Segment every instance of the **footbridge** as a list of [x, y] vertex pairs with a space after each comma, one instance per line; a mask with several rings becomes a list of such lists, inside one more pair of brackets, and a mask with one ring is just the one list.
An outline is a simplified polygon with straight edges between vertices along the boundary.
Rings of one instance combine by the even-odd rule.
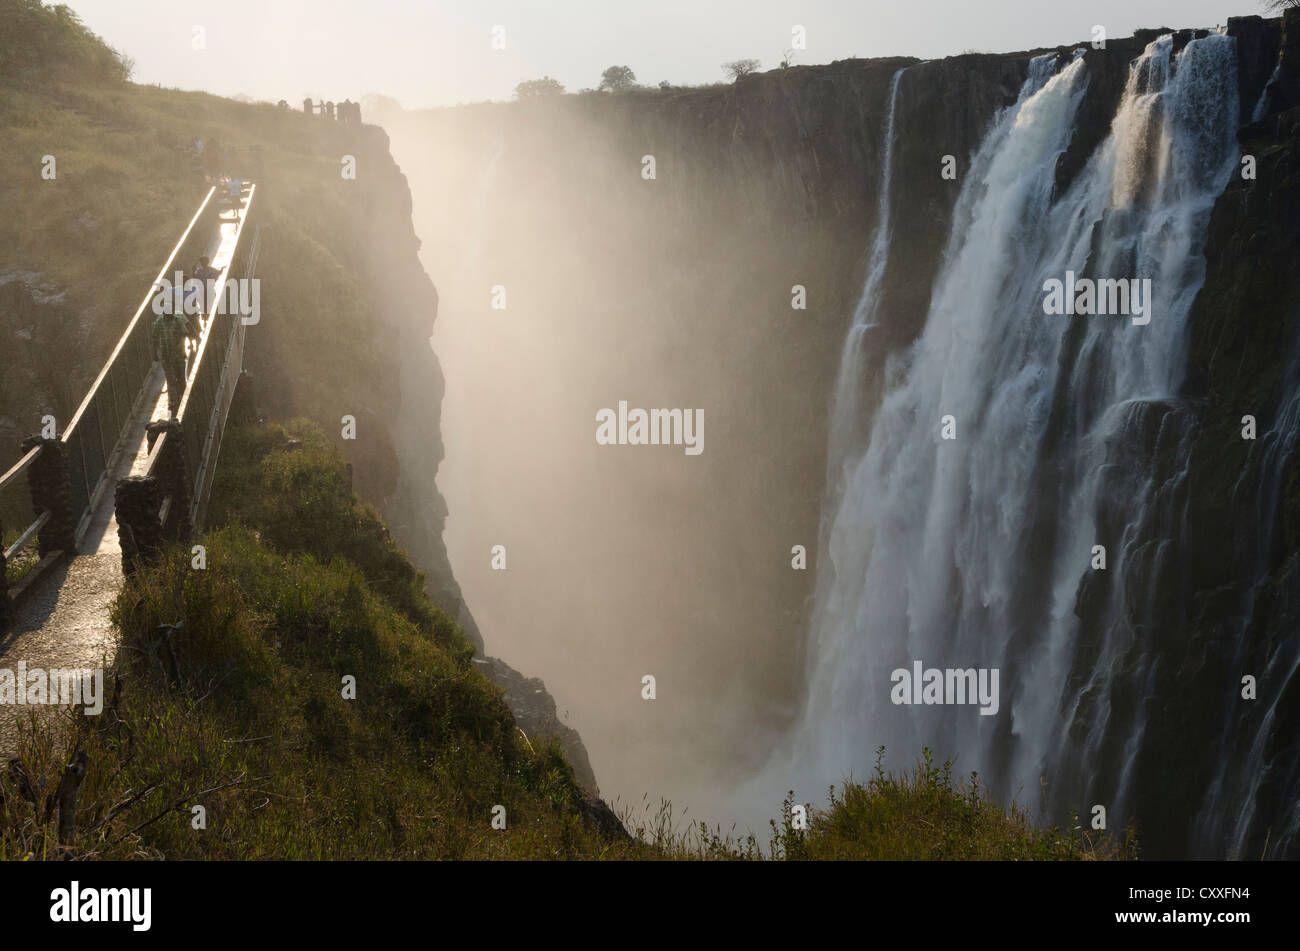
[[[24, 440], [22, 456], [0, 477], [0, 669], [103, 667], [117, 651], [108, 611], [127, 574], [171, 541], [183, 541], [202, 526], [227, 420], [251, 401], [243, 362], [246, 328], [255, 320], [231, 304], [255, 277], [265, 229], [258, 222], [255, 184], [236, 180], [210, 187], [75, 413], [60, 430], [58, 420], [45, 416], [41, 433]], [[177, 271], [190, 278], [192, 266], [203, 255], [221, 275], [197, 298], [199, 335], [188, 356], [184, 390], [177, 405], [164, 390], [164, 370], [153, 362], [152, 327], [157, 309], [170, 303], [162, 288], [175, 286]], [[0, 706], [0, 755], [12, 750], [14, 707]]]

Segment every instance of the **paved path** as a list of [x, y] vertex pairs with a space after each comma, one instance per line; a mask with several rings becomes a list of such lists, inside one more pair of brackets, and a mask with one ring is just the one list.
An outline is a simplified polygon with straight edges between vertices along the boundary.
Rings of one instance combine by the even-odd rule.
[[[118, 529], [114, 512], [114, 498], [111, 489], [99, 499], [77, 555], [52, 569], [22, 603], [7, 629], [0, 633], [0, 668], [16, 672], [21, 661], [28, 669], [107, 668], [116, 656], [118, 637], [108, 615], [123, 582]], [[119, 478], [142, 473], [148, 457], [147, 421], [166, 417], [166, 398], [162, 391], [162, 371], [156, 368], [146, 386], [152, 398], [153, 412], [141, 414], [119, 453], [110, 486]], [[55, 707], [11, 706], [0, 704], [0, 763], [17, 754], [18, 720], [30, 718], [33, 712], [46, 715]]]

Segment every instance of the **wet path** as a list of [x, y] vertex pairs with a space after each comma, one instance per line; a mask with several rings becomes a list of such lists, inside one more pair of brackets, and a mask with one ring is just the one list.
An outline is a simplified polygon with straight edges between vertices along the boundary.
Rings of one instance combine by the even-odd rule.
[[[96, 505], [77, 556], [54, 567], [21, 604], [8, 628], [0, 636], [0, 669], [17, 672], [20, 662], [30, 669], [108, 667], [116, 656], [118, 636], [108, 614], [122, 584], [121, 553], [112, 491], [106, 491]], [[143, 473], [148, 454], [146, 426], [150, 420], [166, 418], [166, 396], [162, 392], [162, 372], [157, 368], [146, 385], [152, 396], [152, 413], [141, 414], [119, 453], [110, 485], [123, 476]], [[0, 763], [15, 755], [19, 720], [29, 718], [33, 712], [45, 716], [55, 707], [0, 704]]]

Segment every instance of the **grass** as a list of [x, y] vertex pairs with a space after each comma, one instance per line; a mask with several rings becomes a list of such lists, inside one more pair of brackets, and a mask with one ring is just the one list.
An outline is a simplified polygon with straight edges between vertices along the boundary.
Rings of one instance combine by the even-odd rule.
[[[5, 573], [8, 590], [12, 590], [40, 561], [36, 541], [34, 540], [12, 559], [5, 562]], [[0, 535], [0, 549], [6, 549], [15, 542], [21, 533], [21, 529], [6, 529]]]
[[967, 780], [953, 781], [950, 761], [936, 767], [931, 751], [923, 748], [921, 761], [911, 773], [897, 776], [885, 773], [880, 764], [885, 750], [879, 749], [875, 774], [867, 783], [846, 782], [839, 791], [829, 789], [827, 807], [812, 813], [804, 836], [794, 828], [792, 798], [785, 801], [781, 824], [773, 823], [773, 850], [784, 858], [806, 860], [873, 859], [902, 860], [983, 860], [1012, 861], [1136, 859], [1138, 855], [1136, 835], [1128, 829], [1121, 839], [1080, 826], [1076, 815], [1069, 829], [1035, 827], [1022, 807], [1013, 804], [1007, 808], [994, 801], [973, 772]]
[[[35, 794], [25, 798], [12, 776], [0, 781], [2, 857], [140, 858], [145, 857], [232, 859], [561, 858], [596, 856], [631, 846], [603, 840], [579, 812], [580, 790], [556, 744], [530, 743], [516, 727], [498, 689], [477, 673], [462, 631], [424, 597], [413, 569], [395, 570], [396, 550], [369, 509], [346, 491], [343, 464], [321, 438], [288, 451], [269, 451], [270, 445], [288, 440], [287, 430], [272, 426], [226, 448], [238, 457], [232, 471], [259, 468], [262, 478], [247, 486], [228, 480], [218, 497], [231, 521], [201, 537], [207, 566], [196, 570], [189, 548], [174, 547], [155, 565], [129, 579], [113, 616], [122, 632], [112, 703], [99, 718], [70, 715], [47, 730], [27, 730], [21, 758]], [[58, 782], [68, 743], [88, 756], [75, 840], [61, 851], [41, 803]], [[270, 542], [284, 533], [276, 488], [283, 479], [319, 487], [292, 502], [296, 509], [323, 515], [319, 531], [282, 550]], [[492, 809], [505, 806], [506, 829], [492, 828]], [[326, 539], [359, 560], [319, 549]], [[206, 829], [195, 829], [195, 805], [206, 810]], [[347, 678], [355, 678], [355, 699], [347, 695]]]

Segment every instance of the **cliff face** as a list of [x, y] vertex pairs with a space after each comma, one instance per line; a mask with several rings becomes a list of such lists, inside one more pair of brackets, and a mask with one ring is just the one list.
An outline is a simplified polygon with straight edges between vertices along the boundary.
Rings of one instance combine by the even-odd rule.
[[[431, 596], [459, 621], [480, 652], [484, 645], [471, 616], [466, 612], [441, 538], [448, 509], [432, 478], [444, 456], [440, 419], [444, 384], [441, 366], [428, 341], [438, 311], [438, 294], [417, 258], [420, 243], [413, 231], [410, 193], [405, 179], [389, 154], [387, 138], [380, 129], [367, 128], [367, 149], [360, 157], [366, 175], [384, 183], [366, 195], [367, 213], [361, 220], [363, 232], [352, 237], [364, 256], [366, 283], [375, 301], [378, 326], [386, 345], [385, 374], [391, 388], [388, 400], [372, 416], [393, 447], [395, 465], [391, 477], [379, 495], [388, 524], [410, 553], [413, 561], [427, 571]], [[354, 472], [373, 466], [363, 443], [356, 455]]]
[[[367, 128], [368, 147], [362, 158], [369, 174], [384, 183], [369, 196], [360, 245], [366, 251], [366, 286], [372, 290], [379, 319], [376, 336], [383, 340], [392, 401], [367, 421], [378, 426], [395, 454], [393, 479], [379, 502], [388, 525], [418, 566], [426, 572], [430, 596], [457, 620], [482, 656], [484, 640], [463, 598], [448, 558], [443, 532], [449, 509], [433, 478], [445, 455], [440, 428], [444, 381], [440, 362], [428, 343], [438, 313], [438, 293], [417, 258], [420, 242], [414, 233], [410, 192], [405, 179], [390, 155], [387, 138], [380, 129]], [[496, 658], [481, 656], [475, 660], [482, 672], [505, 691], [505, 700], [523, 731], [533, 740], [557, 737], [580, 783], [595, 796], [600, 792], [580, 735], [558, 718], [555, 702], [540, 679], [527, 677]], [[363, 441], [353, 453], [355, 473], [373, 466], [369, 448]]]
[[[1189, 318], [1190, 350], [1186, 398], [1197, 423], [1187, 459], [1160, 459], [1163, 472], [1188, 471], [1189, 480], [1177, 543], [1185, 556], [1172, 563], [1152, 564], [1155, 595], [1178, 605], [1170, 611], [1185, 621], [1156, 632], [1169, 659], [1154, 688], [1161, 701], [1151, 710], [1152, 736], [1142, 761], [1143, 781], [1156, 785], [1164, 774], [1189, 769], [1177, 739], [1188, 734], [1220, 737], [1227, 776], [1205, 834], [1228, 838], [1238, 831], [1253, 847], [1243, 858], [1260, 857], [1270, 837], [1276, 854], [1295, 854], [1296, 807], [1292, 799], [1300, 766], [1300, 678], [1295, 677], [1296, 633], [1300, 621], [1300, 301], [1295, 265], [1300, 250], [1300, 55], [1300, 10], [1286, 18], [1282, 65], [1264, 119], [1244, 126], [1238, 135], [1243, 155], [1258, 162], [1256, 179], [1236, 177], [1216, 204], [1206, 238], [1207, 277]], [[1176, 801], [1171, 809], [1147, 808], [1140, 817], [1159, 853], [1181, 854], [1187, 834], [1167, 817], [1202, 803]], [[1264, 56], [1254, 64], [1258, 90], [1272, 73], [1272, 60]], [[1244, 698], [1244, 676], [1257, 683], [1256, 699]], [[1182, 794], [1191, 799], [1203, 783], [1188, 782]], [[1258, 91], [1242, 115], [1250, 117]]]

